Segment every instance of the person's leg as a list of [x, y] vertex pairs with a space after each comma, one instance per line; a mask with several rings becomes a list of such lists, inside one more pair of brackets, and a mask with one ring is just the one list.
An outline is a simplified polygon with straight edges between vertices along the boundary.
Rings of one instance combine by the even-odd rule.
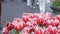
[[40, 5], [41, 5], [41, 1], [39, 0], [38, 0], [39, 4], [39, 9], [41, 13], [42, 11], [42, 9]]
[[35, 4], [34, 3], [34, 0], [31, 0], [31, 5]]
[[43, 4], [42, 9], [43, 7], [43, 13], [45, 13], [45, 0], [43, 0]]
[[34, 0], [31, 0], [31, 7], [34, 8], [35, 2], [34, 4]]
[[28, 5], [31, 9], [33, 6], [32, 2], [33, 4], [32, 0], [27, 0], [27, 7]]
[[45, 0], [38, 0], [39, 4], [39, 8], [41, 13], [45, 13]]
[[34, 9], [36, 5], [35, 4], [35, 0], [32, 0], [32, 5]]
[[27, 0], [27, 6], [30, 6], [31, 4], [31, 0]]

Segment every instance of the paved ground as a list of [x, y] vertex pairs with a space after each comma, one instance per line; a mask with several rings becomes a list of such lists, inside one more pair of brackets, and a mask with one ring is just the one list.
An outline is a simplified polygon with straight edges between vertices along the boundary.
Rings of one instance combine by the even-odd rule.
[[21, 17], [23, 13], [28, 12], [28, 13], [32, 13], [37, 12], [38, 14], [39, 11], [37, 6], [35, 9], [27, 7], [26, 4], [27, 3], [18, 4], [15, 2], [8, 2], [6, 3], [2, 3], [2, 19], [1, 17], [2, 21], [1, 21], [4, 25], [6, 21], [11, 21], [16, 17]]
[[[38, 7], [35, 8], [35, 9], [27, 7], [26, 2], [22, 3], [13, 2], [9, 1], [11, 2], [2, 2], [2, 10], [1, 23], [2, 28], [7, 21], [12, 21], [14, 18], [19, 17], [21, 18], [22, 14], [27, 12], [28, 13], [36, 13], [34, 12], [39, 13], [40, 12]], [[46, 6], [46, 8], [47, 10], [45, 11], [50, 11], [48, 12], [53, 11], [49, 8], [50, 4]], [[56, 15], [54, 12], [53, 15]], [[0, 34], [1, 34], [1, 33], [0, 32]]]

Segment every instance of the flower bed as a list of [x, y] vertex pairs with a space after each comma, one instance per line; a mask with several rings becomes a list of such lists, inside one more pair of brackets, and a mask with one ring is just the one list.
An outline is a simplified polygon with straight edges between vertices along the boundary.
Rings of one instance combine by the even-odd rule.
[[58, 15], [55, 17], [53, 17], [51, 13], [44, 13], [46, 14], [40, 13], [32, 13], [34, 14], [30, 13], [24, 13], [22, 16], [22, 18], [13, 18], [15, 19], [11, 22], [7, 22], [6, 26], [4, 27], [2, 32], [4, 33], [2, 34], [8, 34], [10, 30], [11, 31], [12, 29], [16, 30], [17, 33], [15, 34], [60, 34], [60, 15]]

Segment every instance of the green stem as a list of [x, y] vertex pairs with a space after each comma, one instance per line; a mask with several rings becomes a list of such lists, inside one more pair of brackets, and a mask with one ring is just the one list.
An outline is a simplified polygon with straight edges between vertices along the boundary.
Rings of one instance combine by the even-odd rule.
[[16, 31], [15, 34], [19, 34], [20, 31]]

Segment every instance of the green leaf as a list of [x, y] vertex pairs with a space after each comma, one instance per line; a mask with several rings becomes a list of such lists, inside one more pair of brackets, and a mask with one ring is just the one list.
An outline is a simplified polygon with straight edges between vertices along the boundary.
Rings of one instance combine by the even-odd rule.
[[60, 2], [56, 1], [54, 1], [52, 5], [56, 7], [60, 7]]

